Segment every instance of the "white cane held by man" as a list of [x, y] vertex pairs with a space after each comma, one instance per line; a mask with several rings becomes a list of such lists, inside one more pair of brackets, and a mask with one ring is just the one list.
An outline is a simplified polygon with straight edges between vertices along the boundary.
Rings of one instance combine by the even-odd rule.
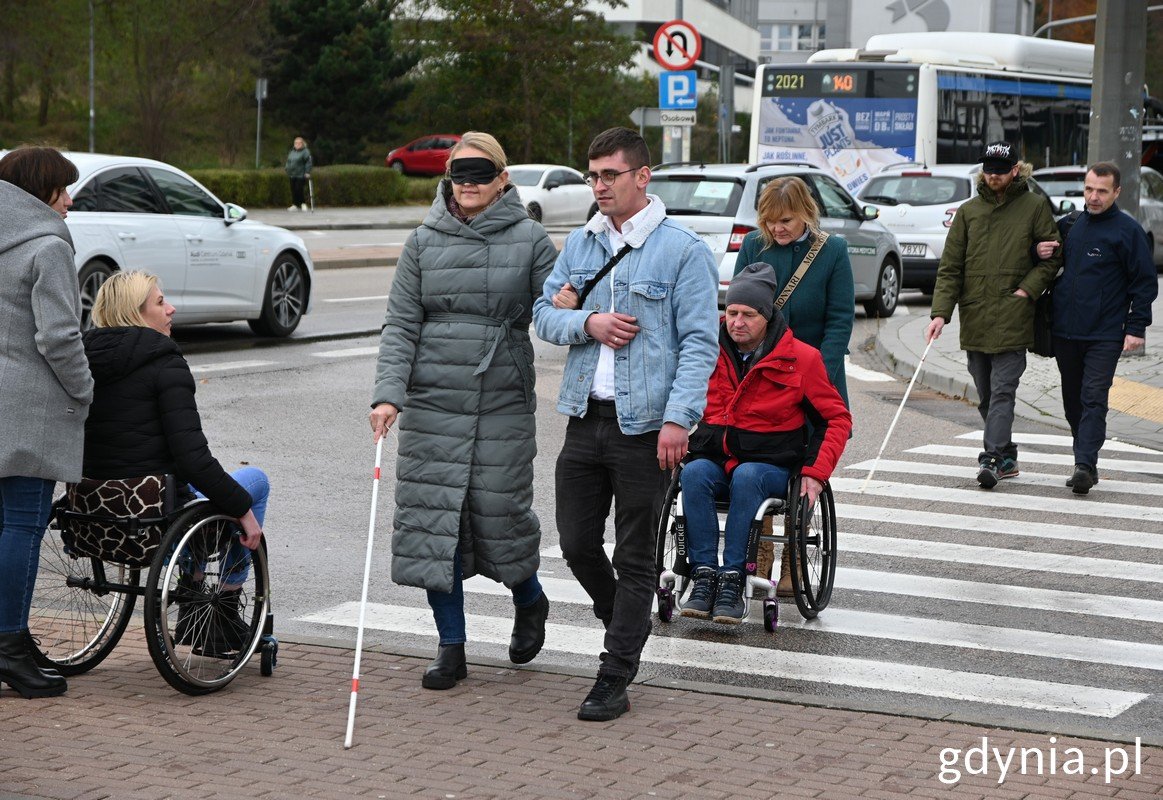
[[897, 422], [901, 414], [926, 358], [933, 343], [937, 337], [930, 338], [903, 396], [900, 404], [893, 418], [868, 475], [860, 488], [860, 493], [863, 494], [877, 467]]
[[365, 618], [376, 520], [378, 493], [381, 470], [381, 462], [383, 442], [386, 435], [386, 430], [385, 435], [380, 437], [376, 446], [375, 465], [373, 473], [373, 482], [369, 528], [366, 549], [365, 566], [358, 622], [349, 711], [344, 748], [349, 750], [352, 745], [354, 724], [359, 685], [360, 668]]

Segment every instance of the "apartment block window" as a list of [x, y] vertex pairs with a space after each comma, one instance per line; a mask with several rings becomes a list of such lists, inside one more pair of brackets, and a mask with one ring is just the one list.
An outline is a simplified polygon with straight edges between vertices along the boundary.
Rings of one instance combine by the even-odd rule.
[[782, 23], [761, 23], [759, 27], [761, 52], [790, 51], [812, 51], [820, 49], [823, 45], [825, 34], [825, 24]]

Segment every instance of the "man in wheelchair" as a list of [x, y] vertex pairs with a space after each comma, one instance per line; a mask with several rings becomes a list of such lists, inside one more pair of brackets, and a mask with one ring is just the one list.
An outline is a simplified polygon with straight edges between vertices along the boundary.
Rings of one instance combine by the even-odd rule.
[[[764, 499], [786, 495], [790, 472], [798, 468], [802, 477], [802, 493], [814, 503], [840, 458], [852, 428], [851, 414], [830, 380], [819, 351], [795, 338], [774, 302], [778, 281], [771, 266], [759, 263], [749, 265], [733, 279], [726, 293], [726, 309], [720, 328], [720, 354], [709, 384], [705, 414], [690, 439], [690, 451], [681, 475], [692, 586], [681, 615], [735, 625], [744, 617], [747, 549], [750, 525]], [[719, 524], [714, 501], [731, 499], [724, 534], [723, 563], [718, 562]]]

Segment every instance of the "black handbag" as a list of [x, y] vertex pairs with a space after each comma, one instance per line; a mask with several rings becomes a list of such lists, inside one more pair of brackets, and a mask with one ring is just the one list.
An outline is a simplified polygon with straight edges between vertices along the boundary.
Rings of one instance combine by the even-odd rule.
[[1035, 302], [1033, 328], [1033, 343], [1029, 349], [1030, 353], [1043, 357], [1054, 357], [1054, 351], [1052, 330], [1053, 320], [1053, 286], [1051, 285]]

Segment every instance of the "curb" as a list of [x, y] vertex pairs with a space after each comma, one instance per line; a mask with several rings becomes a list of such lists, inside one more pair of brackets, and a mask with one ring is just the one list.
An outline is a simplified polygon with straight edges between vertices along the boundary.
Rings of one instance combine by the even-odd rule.
[[382, 256], [384, 257], [348, 258], [312, 260], [313, 265], [315, 270], [322, 270], [371, 267], [396, 267], [399, 258], [395, 256]]

